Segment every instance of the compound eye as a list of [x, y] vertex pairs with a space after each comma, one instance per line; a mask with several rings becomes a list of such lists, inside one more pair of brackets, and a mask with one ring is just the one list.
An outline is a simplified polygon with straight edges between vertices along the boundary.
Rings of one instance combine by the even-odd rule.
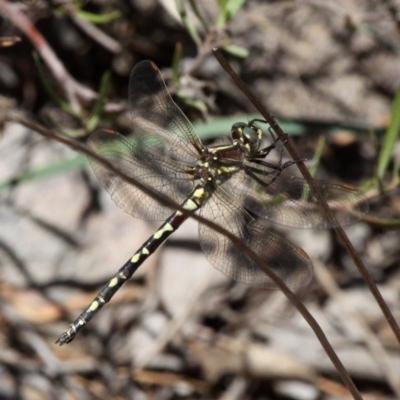
[[232, 139], [236, 140], [241, 138], [243, 135], [243, 129], [247, 127], [247, 124], [246, 124], [242, 122], [238, 122], [238, 123], [233, 124], [231, 130], [231, 135]]
[[258, 129], [255, 127], [250, 127], [248, 126], [244, 128], [243, 133], [244, 139], [246, 143], [255, 144], [256, 142], [257, 144], [260, 139]]
[[251, 125], [244, 128], [243, 133], [243, 142], [247, 151], [248, 154], [251, 155], [257, 152], [259, 149], [261, 143], [262, 131], [258, 127], [254, 125]]

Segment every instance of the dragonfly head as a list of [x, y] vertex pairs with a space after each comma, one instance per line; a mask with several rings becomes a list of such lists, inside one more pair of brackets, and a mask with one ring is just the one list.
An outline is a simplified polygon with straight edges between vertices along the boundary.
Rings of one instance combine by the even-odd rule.
[[248, 123], [239, 122], [232, 125], [231, 132], [232, 141], [245, 151], [247, 156], [251, 156], [259, 150], [263, 133], [261, 129], [252, 122]]

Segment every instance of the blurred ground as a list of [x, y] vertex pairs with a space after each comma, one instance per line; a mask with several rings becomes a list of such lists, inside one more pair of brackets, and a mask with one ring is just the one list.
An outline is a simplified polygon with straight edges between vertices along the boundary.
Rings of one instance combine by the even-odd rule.
[[[60, 348], [53, 342], [122, 264], [154, 231], [158, 225], [134, 219], [117, 208], [96, 180], [89, 166], [77, 161], [55, 170], [60, 161], [76, 159], [76, 152], [16, 124], [4, 124], [0, 146], [0, 397], [6, 399], [254, 399], [328, 399], [351, 398], [309, 326], [280, 292], [254, 288], [230, 281], [207, 262], [198, 245], [197, 223], [189, 220], [144, 266], [72, 343]], [[303, 156], [312, 159], [320, 136], [326, 139], [318, 174], [322, 178], [360, 185], [375, 174], [378, 151], [383, 140], [379, 129], [389, 124], [392, 101], [400, 82], [400, 1], [248, 1], [232, 20], [207, 35], [190, 10], [189, 2], [184, 2], [190, 24], [198, 30], [201, 44], [196, 45], [172, 10], [175, 2], [130, 0], [72, 2], [38, 1], [11, 2], [17, 12], [27, 17], [43, 35], [64, 67], [76, 81], [97, 93], [103, 73], [109, 69], [113, 77], [101, 125], [129, 133], [130, 121], [127, 106], [129, 70], [139, 61], [148, 57], [160, 66], [171, 93], [191, 120], [211, 124], [219, 116], [231, 116], [244, 121], [254, 109], [210, 54], [211, 47], [233, 45], [248, 51], [246, 59], [228, 54], [229, 60], [248, 85], [277, 118], [301, 124], [303, 135], [294, 139]], [[306, 250], [314, 262], [316, 276], [312, 284], [301, 292], [301, 297], [320, 324], [363, 395], [369, 399], [400, 399], [400, 348], [361, 277], [331, 232], [275, 228]], [[68, 130], [83, 141], [90, 132], [88, 122], [94, 99], [77, 91], [77, 100], [84, 110], [79, 116], [67, 112], [45, 90], [32, 54], [35, 48], [6, 11], [7, 2], [0, 0], [0, 36], [20, 36], [22, 40], [13, 46], [0, 48], [0, 95], [16, 100], [14, 106], [45, 126]], [[398, 321], [400, 322], [399, 231], [363, 221], [346, 229]], [[397, 185], [392, 185], [391, 191], [378, 197], [376, 189], [368, 192], [372, 217], [395, 221], [400, 211]], [[200, 14], [211, 27], [220, 16], [216, 0], [197, 2]], [[47, 63], [40, 61], [49, 85], [63, 98], [72, 81], [56, 79]], [[181, 43], [180, 86], [174, 81], [171, 66], [177, 43]], [[106, 23], [96, 24], [91, 14], [106, 16], [115, 11], [120, 13]], [[396, 165], [399, 143], [395, 144], [392, 165]], [[51, 169], [39, 177], [31, 172]]]

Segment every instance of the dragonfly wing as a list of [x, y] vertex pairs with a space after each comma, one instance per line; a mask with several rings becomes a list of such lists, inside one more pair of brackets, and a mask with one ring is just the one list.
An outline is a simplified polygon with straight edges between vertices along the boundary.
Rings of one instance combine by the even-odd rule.
[[[239, 238], [242, 242], [248, 246], [293, 290], [308, 284], [313, 274], [312, 262], [303, 250], [268, 230], [260, 221], [256, 221], [247, 213], [231, 198], [221, 190], [217, 191], [207, 202], [200, 212], [202, 216], [215, 222]], [[199, 225], [200, 244], [207, 259], [213, 266], [232, 279], [249, 285], [276, 288], [275, 284], [268, 277], [252, 260], [239, 249], [226, 237], [202, 224]]]
[[[203, 147], [192, 125], [171, 98], [159, 71], [155, 64], [149, 61], [142, 61], [135, 66], [131, 73], [129, 88], [129, 101], [133, 119], [133, 126], [134, 134], [128, 138], [115, 132], [105, 131], [98, 131], [91, 135], [87, 144], [97, 153], [108, 160], [117, 168], [127, 175], [171, 198], [180, 203], [184, 201], [191, 192], [193, 185], [187, 172], [189, 168], [194, 166]], [[94, 171], [101, 183], [110, 194], [119, 207], [133, 216], [149, 220], [165, 220], [173, 211], [147, 196], [141, 191], [121, 178], [116, 176], [94, 160], [90, 160]]]
[[172, 99], [162, 78], [159, 70], [153, 62], [145, 60], [138, 63], [133, 69], [130, 76], [129, 89], [129, 102], [133, 119], [134, 134], [146, 137], [150, 135], [157, 135], [158, 139], [163, 141], [165, 154], [170, 154], [172, 158], [188, 163], [194, 162], [203, 148], [202, 144], [191, 123]]
[[[169, 196], [173, 196], [176, 201], [181, 202], [186, 198], [193, 188], [193, 183], [187, 179], [187, 173], [182, 170], [182, 166], [178, 161], [162, 156], [162, 142], [158, 141], [157, 137], [141, 138], [128, 138], [116, 132], [102, 130], [98, 130], [89, 137], [88, 144], [91, 149], [111, 163], [122, 172], [159, 192]], [[118, 206], [126, 212], [136, 217], [148, 220], [165, 220], [173, 211], [145, 194], [135, 186], [127, 182], [93, 159], [88, 158], [97, 177], [103, 186], [109, 193]]]
[[306, 179], [290, 176], [284, 173], [280, 175], [275, 170], [266, 172], [260, 169], [261, 173], [253, 173], [252, 177], [246, 175], [243, 171], [236, 175], [226, 184], [230, 187], [229, 191], [234, 191], [241, 200], [247, 209], [259, 216], [282, 225], [298, 228], [307, 228], [326, 229], [338, 226], [346, 226], [354, 223], [368, 212], [368, 205], [364, 193], [354, 186], [323, 181], [314, 180], [314, 185], [324, 198], [331, 209], [331, 218], [321, 206], [314, 195]]

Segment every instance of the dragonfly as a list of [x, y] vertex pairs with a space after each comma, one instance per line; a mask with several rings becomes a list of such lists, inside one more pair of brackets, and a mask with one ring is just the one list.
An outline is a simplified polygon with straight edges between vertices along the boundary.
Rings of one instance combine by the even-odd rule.
[[[363, 192], [354, 186], [323, 181], [315, 181], [314, 185], [324, 197], [335, 217], [329, 219], [313, 195], [310, 187], [305, 180], [285, 173], [295, 160], [285, 161], [283, 156], [284, 142], [275, 136], [270, 128], [266, 133], [259, 126], [266, 121], [259, 119], [234, 123], [228, 140], [206, 146], [202, 143], [193, 126], [171, 97], [158, 68], [152, 61], [145, 60], [138, 63], [131, 72], [129, 84], [129, 103], [133, 125], [133, 136], [128, 137], [111, 130], [98, 130], [89, 137], [88, 146], [97, 154], [110, 162], [120, 171], [156, 191], [173, 199], [189, 212], [198, 212], [203, 217], [216, 223], [232, 233], [255, 252], [293, 291], [309, 283], [313, 275], [312, 262], [304, 250], [271, 231], [264, 221], [269, 221], [296, 228], [331, 228], [337, 225], [348, 225], [356, 221], [368, 211]], [[120, 208], [135, 217], [164, 222], [148, 240], [138, 249], [101, 290], [87, 308], [70, 325], [56, 341], [61, 345], [71, 342], [79, 332], [132, 276], [145, 260], [153, 254], [167, 238], [189, 218], [188, 213], [168, 207], [153, 199], [94, 159], [90, 159], [91, 166], [100, 182]], [[250, 285], [273, 288], [274, 284], [263, 271], [225, 236], [203, 224], [199, 224], [200, 245], [208, 261], [221, 272], [236, 281]]]

